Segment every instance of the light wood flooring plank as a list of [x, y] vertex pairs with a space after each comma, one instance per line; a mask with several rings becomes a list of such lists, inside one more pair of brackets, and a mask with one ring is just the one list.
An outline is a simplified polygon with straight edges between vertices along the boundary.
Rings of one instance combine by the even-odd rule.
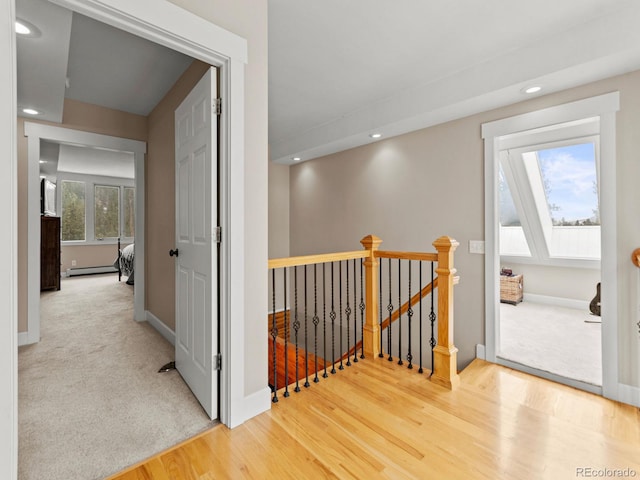
[[640, 475], [640, 410], [506, 368], [476, 360], [461, 374], [462, 384], [458, 390], [451, 392], [430, 382], [427, 374], [420, 375], [385, 359], [366, 359], [287, 398], [283, 398], [267, 412], [232, 430], [221, 426], [118, 476], [111, 480], [183, 480], [292, 478], [361, 479], [542, 479], [577, 478], [577, 468], [629, 468]]

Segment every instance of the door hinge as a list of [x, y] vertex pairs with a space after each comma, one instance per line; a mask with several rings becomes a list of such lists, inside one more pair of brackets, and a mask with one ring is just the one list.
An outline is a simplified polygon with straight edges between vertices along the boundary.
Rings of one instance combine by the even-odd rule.
[[213, 369], [219, 371], [221, 370], [222, 357], [221, 354], [222, 353], [218, 353], [213, 355], [212, 361]]
[[218, 226], [216, 227], [215, 228], [215, 239], [216, 243], [221, 243], [221, 228], [222, 227]]
[[221, 98], [217, 98], [213, 100], [213, 113], [216, 115], [220, 115], [221, 113]]

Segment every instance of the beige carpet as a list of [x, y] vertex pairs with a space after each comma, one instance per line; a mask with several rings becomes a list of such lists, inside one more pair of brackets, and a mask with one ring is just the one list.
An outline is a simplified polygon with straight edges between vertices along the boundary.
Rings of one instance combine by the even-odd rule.
[[84, 480], [101, 479], [173, 445], [208, 427], [212, 424], [177, 372], [156, 373], [160, 367], [174, 358], [173, 347], [148, 324], [133, 321], [133, 288], [117, 280], [117, 276], [110, 274], [64, 279], [60, 291], [43, 293], [41, 297], [41, 343], [19, 348], [19, 480]]
[[601, 323], [588, 323], [584, 321], [598, 321], [601, 317], [594, 317], [587, 311], [528, 302], [523, 302], [517, 305], [500, 304], [500, 329], [501, 334], [500, 357], [538, 369], [556, 374], [561, 376], [595, 385], [602, 385]]

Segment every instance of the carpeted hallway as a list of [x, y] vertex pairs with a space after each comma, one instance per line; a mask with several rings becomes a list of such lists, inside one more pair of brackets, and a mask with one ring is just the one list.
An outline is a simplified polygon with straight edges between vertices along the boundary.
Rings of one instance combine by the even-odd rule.
[[148, 324], [133, 321], [133, 288], [123, 282], [118, 283], [116, 275], [109, 274], [63, 279], [60, 291], [43, 292], [41, 299], [41, 343], [19, 348], [19, 480], [89, 480], [103, 478], [179, 442], [213, 425], [176, 371], [157, 373], [157, 369], [174, 358], [174, 348]]

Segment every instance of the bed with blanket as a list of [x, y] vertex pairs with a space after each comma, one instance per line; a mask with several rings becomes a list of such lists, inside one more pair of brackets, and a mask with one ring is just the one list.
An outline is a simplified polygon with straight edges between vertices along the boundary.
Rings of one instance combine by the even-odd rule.
[[113, 266], [118, 270], [118, 278], [120, 282], [123, 275], [128, 277], [126, 283], [129, 285], [134, 285], [134, 244], [131, 244], [123, 248], [121, 248], [120, 240], [118, 240], [118, 256]]

